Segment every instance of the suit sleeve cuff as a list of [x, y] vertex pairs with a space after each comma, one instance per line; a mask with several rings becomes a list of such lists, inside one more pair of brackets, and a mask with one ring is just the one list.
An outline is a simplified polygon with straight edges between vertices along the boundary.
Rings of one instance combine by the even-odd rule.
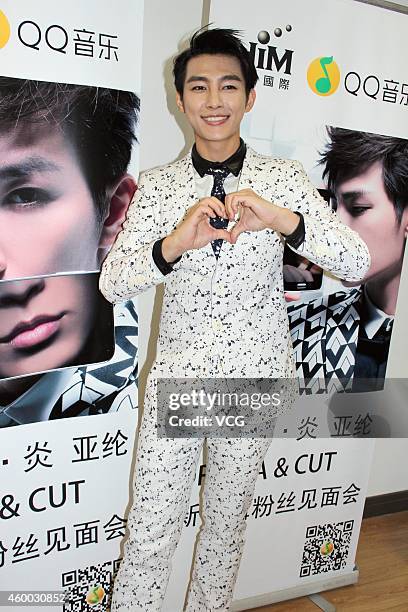
[[164, 258], [162, 252], [162, 243], [165, 238], [163, 238], [156, 241], [153, 246], [152, 251], [152, 257], [155, 264], [162, 274], [165, 275], [169, 274], [173, 269], [173, 265], [180, 261], [181, 257], [180, 255], [175, 261], [171, 262], [167, 262]]
[[282, 234], [285, 238], [287, 244], [295, 249], [299, 248], [305, 239], [305, 225], [303, 216], [300, 212], [294, 211], [296, 215], [298, 215], [300, 219], [299, 223], [295, 229], [292, 233], [288, 235]]

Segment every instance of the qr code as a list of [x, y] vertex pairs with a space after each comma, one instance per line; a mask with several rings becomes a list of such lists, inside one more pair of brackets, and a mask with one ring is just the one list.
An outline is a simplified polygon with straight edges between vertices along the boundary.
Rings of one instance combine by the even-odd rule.
[[62, 586], [65, 590], [65, 600], [63, 612], [105, 612], [109, 607], [111, 598], [113, 582], [118, 570], [121, 559], [100, 564], [70, 571], [62, 574]]
[[340, 569], [346, 566], [349, 550], [350, 542], [354, 524], [353, 520], [307, 527], [300, 571], [300, 577], [306, 577], [317, 574]]

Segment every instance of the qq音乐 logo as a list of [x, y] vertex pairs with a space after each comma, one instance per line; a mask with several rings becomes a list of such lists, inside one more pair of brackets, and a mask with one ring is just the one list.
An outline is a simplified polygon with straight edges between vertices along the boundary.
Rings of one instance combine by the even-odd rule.
[[340, 84], [340, 71], [336, 62], [334, 61], [333, 56], [323, 56], [315, 59], [309, 65], [307, 72], [307, 80], [309, 85], [313, 92], [320, 96], [328, 96], [334, 94]]

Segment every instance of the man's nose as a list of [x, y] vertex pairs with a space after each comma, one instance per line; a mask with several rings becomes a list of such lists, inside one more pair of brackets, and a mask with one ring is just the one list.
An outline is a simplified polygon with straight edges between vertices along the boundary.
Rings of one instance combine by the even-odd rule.
[[207, 101], [206, 99], [207, 107], [210, 108], [218, 108], [223, 105], [222, 104], [222, 99], [218, 87], [209, 87], [207, 95]]
[[17, 306], [24, 306], [34, 297], [43, 290], [45, 283], [45, 278], [35, 278], [35, 279], [7, 281], [0, 282], [0, 307]]

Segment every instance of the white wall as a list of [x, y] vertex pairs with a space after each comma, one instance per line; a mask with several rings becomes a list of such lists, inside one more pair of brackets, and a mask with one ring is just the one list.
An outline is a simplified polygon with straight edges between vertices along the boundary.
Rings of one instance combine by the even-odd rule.
[[172, 79], [172, 57], [187, 46], [189, 36], [201, 27], [202, 11], [202, 0], [176, 0], [172, 2], [164, 2], [160, 0], [145, 0], [142, 83], [141, 136], [142, 141], [141, 154], [141, 168], [143, 169], [171, 162], [187, 149], [185, 139], [187, 125], [176, 109], [174, 89]]
[[[185, 122], [176, 113], [172, 80], [170, 58], [181, 48], [180, 41], [185, 41], [191, 33], [201, 26], [203, 9], [201, 0], [174, 0], [168, 3], [161, 0], [145, 0], [145, 12], [142, 81], [141, 144], [141, 170], [172, 161], [186, 151], [191, 144], [191, 134]], [[376, 447], [368, 490], [368, 496], [408, 489], [408, 471], [407, 467], [408, 447], [408, 439], [381, 439], [376, 442]], [[162, 292], [158, 290], [155, 302], [155, 291], [151, 290], [139, 297], [140, 327], [140, 365], [145, 364], [141, 376], [141, 394], [144, 388], [144, 381], [154, 355], [154, 350]], [[398, 373], [398, 362], [406, 359], [406, 344], [405, 340], [408, 336], [408, 317], [402, 315], [408, 311], [408, 296], [400, 296], [398, 326], [393, 336], [393, 372]], [[408, 274], [408, 261], [406, 256], [404, 274]], [[408, 6], [408, 0], [401, 0], [398, 4]]]

